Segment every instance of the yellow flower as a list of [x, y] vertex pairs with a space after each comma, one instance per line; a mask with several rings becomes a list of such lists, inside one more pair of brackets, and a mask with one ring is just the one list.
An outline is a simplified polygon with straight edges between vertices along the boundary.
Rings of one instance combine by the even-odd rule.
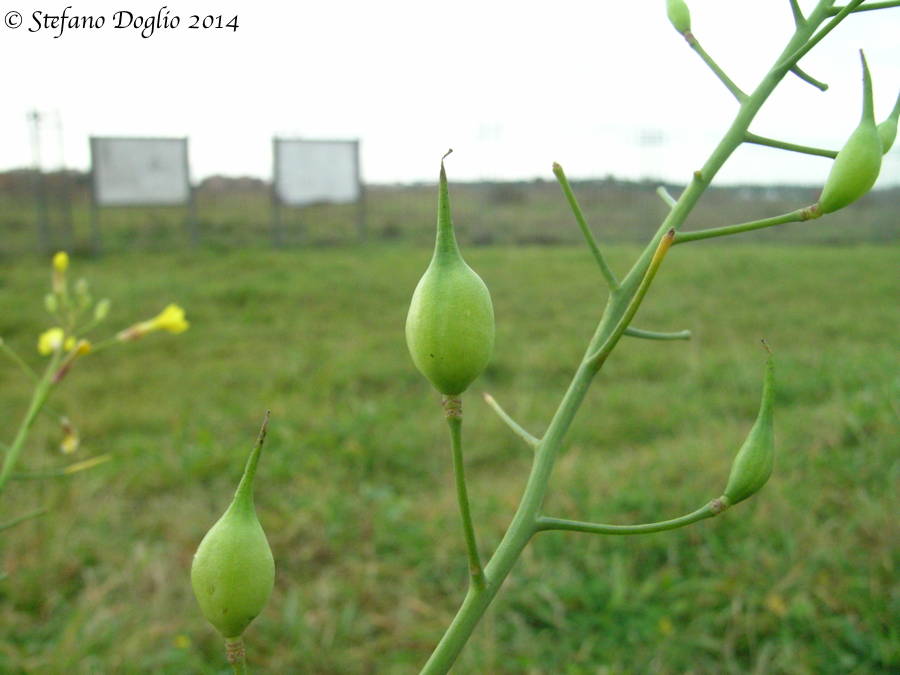
[[181, 333], [188, 329], [189, 325], [185, 318], [184, 309], [175, 304], [170, 304], [157, 316], [149, 320], [134, 325], [127, 329], [122, 331], [117, 335], [118, 339], [124, 341], [137, 339], [148, 333], [160, 330], [164, 330], [174, 334]]
[[156, 317], [147, 322], [152, 326], [149, 330], [164, 330], [174, 334], [183, 332], [188, 329], [189, 324], [185, 319], [185, 314], [184, 309], [175, 304], [170, 304]]
[[63, 347], [65, 336], [63, 329], [59, 327], [54, 327], [45, 331], [39, 336], [37, 348], [40, 354], [46, 356], [58, 350]]
[[64, 251], [60, 251], [54, 255], [52, 264], [55, 271], [60, 274], [64, 274], [69, 265], [69, 255]]

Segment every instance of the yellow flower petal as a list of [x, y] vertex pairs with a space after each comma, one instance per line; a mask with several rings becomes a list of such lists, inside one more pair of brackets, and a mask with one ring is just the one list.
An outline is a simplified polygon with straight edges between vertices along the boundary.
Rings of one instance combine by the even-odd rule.
[[175, 304], [170, 304], [156, 317], [149, 322], [152, 326], [149, 330], [164, 330], [173, 333], [181, 333], [188, 329], [189, 325], [185, 318], [185, 313], [183, 308]]
[[65, 339], [65, 335], [63, 329], [59, 327], [54, 327], [45, 331], [39, 336], [37, 348], [40, 354], [46, 356], [62, 348]]

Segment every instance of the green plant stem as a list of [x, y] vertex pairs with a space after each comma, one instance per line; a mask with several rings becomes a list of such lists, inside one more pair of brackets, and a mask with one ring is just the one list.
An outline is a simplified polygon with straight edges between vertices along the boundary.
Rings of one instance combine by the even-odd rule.
[[829, 85], [815, 78], [806, 72], [797, 65], [795, 65], [789, 70], [802, 80], [823, 92], [828, 90]]
[[613, 525], [546, 517], [540, 517], [537, 522], [537, 531], [557, 530], [609, 535], [636, 535], [663, 531], [681, 528], [707, 518], [716, 516], [725, 509], [725, 504], [720, 500], [714, 500], [694, 512], [672, 519], [659, 522], [634, 525]]
[[485, 587], [485, 579], [478, 551], [477, 541], [472, 520], [466, 483], [461, 434], [462, 420], [461, 400], [457, 397], [449, 396], [445, 400], [445, 408], [447, 412], [447, 420], [450, 433], [456, 489], [464, 536], [466, 544], [471, 585], [477, 592]]
[[745, 137], [745, 142], [800, 153], [825, 157], [833, 159], [838, 155], [837, 151], [829, 150], [786, 142], [761, 136], [748, 132]]
[[789, 223], [805, 221], [813, 218], [811, 206], [774, 217], [744, 223], [698, 231], [677, 233], [674, 244], [678, 244], [741, 233]]
[[0, 525], [0, 531], [4, 531], [26, 521], [45, 515], [49, 511], [46, 508], [42, 508], [25, 514]]
[[676, 205], [677, 201], [668, 191], [664, 186], [659, 186], [656, 191], [657, 195], [661, 198], [664, 203], [666, 203], [669, 208], [672, 208]]
[[245, 649], [242, 637], [238, 636], [237, 638], [226, 638], [225, 643], [227, 659], [232, 668], [234, 675], [246, 675], [248, 671], [246, 663], [246, 656]]
[[35, 371], [0, 337], [0, 350], [24, 372], [32, 381], [36, 382], [40, 379]]
[[789, 0], [796, 28], [804, 25], [806, 20], [802, 13], [797, 0]]
[[[860, 12], [883, 9], [890, 8], [900, 7], [900, 0], [886, 0], [888, 1], [875, 2], [871, 2], [859, 7], [853, 6], [855, 7], [849, 11], [851, 12]], [[834, 15], [838, 14], [844, 10], [846, 6], [840, 6], [836, 7], [832, 7], [829, 11], [829, 15]]]
[[764, 102], [787, 73], [788, 68], [779, 65], [806, 42], [824, 19], [831, 3], [820, 0], [803, 25], [797, 28], [776, 63], [742, 104], [730, 127], [663, 221], [656, 233], [620, 284], [619, 289], [611, 294], [596, 330], [585, 352], [585, 358], [576, 370], [537, 450], [522, 497], [510, 524], [484, 570], [486, 583], [483, 590], [477, 591], [470, 587], [456, 615], [422, 670], [423, 675], [434, 675], [448, 672], [535, 531], [556, 457], [566, 434], [597, 372], [587, 361], [610, 337], [641, 283], [661, 240], [670, 229], [678, 230], [690, 213], [710, 182], [725, 162], [744, 140], [748, 127]]
[[485, 401], [511, 430], [533, 448], [539, 444], [540, 440], [526, 430], [514, 420], [496, 401], [490, 394], [485, 393], [483, 396]]
[[641, 304], [666, 254], [671, 246], [675, 236], [675, 229], [670, 229], [668, 233], [660, 240], [656, 250], [639, 286], [628, 303], [624, 311], [607, 338], [598, 349], [587, 357], [586, 362], [596, 369], [600, 368], [614, 348], [618, 341], [625, 332]]
[[563, 169], [558, 163], [554, 163], [553, 170], [586, 241], [611, 290], [619, 288], [619, 283], [604, 258], [577, 201]]
[[686, 41], [691, 47], [703, 60], [740, 104], [746, 100], [747, 96], [728, 76], [702, 47], [692, 32], [686, 32], [684, 35]]
[[14, 439], [6, 452], [0, 473], [0, 494], [11, 476], [23, 448], [29, 432], [37, 416], [46, 402], [54, 384], [53, 377], [62, 355], [62, 350], [57, 350], [52, 356], [44, 373], [36, 385], [26, 414], [21, 423]]
[[[798, 49], [789, 56], [786, 60], [779, 64], [779, 68], [785, 68], [789, 69], [795, 65], [799, 60], [813, 48], [844, 19], [847, 15], [856, 10], [856, 9], [864, 0], [854, 0], [847, 5], [841, 8], [823, 8], [825, 15], [834, 14], [833, 18], [824, 28], [809, 39]], [[824, 3], [820, 2], [814, 11], [818, 11]]]
[[56, 469], [44, 471], [26, 472], [20, 472], [12, 474], [11, 480], [31, 480], [62, 477], [66, 477], [82, 471], [84, 471], [112, 460], [112, 455], [108, 454], [103, 454]]
[[629, 326], [624, 333], [625, 336], [651, 340], [667, 341], [678, 340], [691, 340], [692, 334], [690, 330], [684, 330], [676, 332], [662, 332], [652, 331], [635, 328]]

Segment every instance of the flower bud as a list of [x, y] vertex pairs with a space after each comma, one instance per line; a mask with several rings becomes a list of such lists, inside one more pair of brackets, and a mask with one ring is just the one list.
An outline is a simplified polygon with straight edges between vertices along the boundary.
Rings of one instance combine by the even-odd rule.
[[818, 202], [820, 213], [831, 213], [848, 205], [866, 194], [874, 184], [880, 171], [882, 154], [882, 142], [874, 121], [872, 85], [871, 78], [864, 55], [860, 51], [862, 60], [864, 86], [863, 90], [863, 111], [861, 121], [838, 154], [834, 161]]
[[484, 370], [492, 354], [494, 339], [494, 316], [490, 293], [482, 280], [464, 261], [456, 241], [450, 212], [449, 195], [446, 175], [442, 160], [439, 187], [437, 235], [434, 253], [429, 266], [414, 291], [406, 322], [406, 335], [409, 351], [417, 368], [444, 395], [460, 395]]
[[94, 318], [96, 321], [100, 321], [104, 320], [107, 316], [109, 312], [111, 303], [109, 299], [104, 298], [98, 302], [94, 309]]
[[774, 439], [773, 416], [774, 382], [774, 367], [771, 353], [767, 360], [761, 404], [757, 418], [744, 443], [734, 459], [724, 495], [728, 505], [733, 505], [751, 496], [764, 486], [772, 473], [774, 462]]
[[191, 572], [191, 581], [194, 593], [202, 612], [209, 622], [227, 639], [238, 638], [266, 604], [274, 584], [274, 560], [265, 534], [257, 517], [253, 500], [253, 480], [268, 421], [268, 412], [258, 439], [247, 462], [244, 473], [231, 504], [224, 514], [213, 526], [202, 540], [194, 557]]
[[69, 265], [69, 255], [64, 251], [59, 251], [53, 256], [52, 264], [54, 271], [60, 274], [65, 273]]
[[682, 34], [690, 32], [691, 26], [690, 11], [684, 0], [667, 0], [667, 14], [670, 21], [677, 31]]
[[66, 271], [69, 265], [69, 257], [66, 252], [60, 251], [55, 254], [52, 260], [52, 288], [55, 293], [64, 293], [66, 289]]
[[75, 284], [74, 288], [76, 296], [78, 300], [79, 307], [83, 309], [89, 306], [91, 302], [91, 296], [88, 281], [84, 278], [79, 278]]
[[58, 308], [58, 303], [57, 296], [52, 293], [47, 293], [44, 298], [44, 304], [47, 311], [51, 314], [55, 314]]

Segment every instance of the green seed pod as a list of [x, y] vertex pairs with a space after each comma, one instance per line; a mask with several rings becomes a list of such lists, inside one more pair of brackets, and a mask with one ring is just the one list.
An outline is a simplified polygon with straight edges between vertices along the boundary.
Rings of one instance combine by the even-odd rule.
[[896, 138], [898, 125], [897, 121], [893, 119], [888, 119], [878, 125], [877, 129], [882, 146], [882, 151], [884, 155], [890, 150]]
[[194, 557], [191, 572], [191, 581], [195, 596], [205, 617], [226, 639], [237, 638], [263, 609], [271, 593], [274, 582], [274, 560], [264, 532], [257, 518], [253, 498], [253, 480], [268, 421], [268, 412], [258, 439], [247, 462], [244, 473], [230, 506], [204, 537]]
[[899, 94], [892, 111], [886, 120], [879, 124], [877, 128], [882, 145], [882, 151], [884, 155], [890, 150], [896, 138], [898, 127], [898, 118], [900, 118], [900, 96]]
[[863, 109], [861, 121], [835, 159], [819, 199], [819, 210], [823, 213], [830, 213], [840, 209], [857, 200], [869, 191], [874, 184], [880, 171], [882, 154], [882, 142], [874, 121], [872, 85], [871, 78], [864, 55], [860, 51], [862, 60], [864, 86], [863, 91]]
[[688, 7], [684, 0], [667, 0], [667, 12], [669, 20], [675, 29], [682, 34], [690, 32], [691, 26], [690, 12]]
[[753, 495], [767, 482], [773, 470], [774, 458], [773, 402], [774, 396], [774, 366], [771, 353], [767, 360], [761, 404], [757, 418], [746, 439], [735, 457], [723, 496], [729, 505], [733, 505]]
[[464, 261], [456, 241], [451, 218], [446, 174], [442, 159], [440, 174], [436, 246], [431, 261], [414, 292], [406, 321], [406, 337], [409, 350], [416, 367], [444, 395], [460, 395], [484, 370], [492, 354], [494, 339], [494, 316], [490, 293], [482, 280]]

